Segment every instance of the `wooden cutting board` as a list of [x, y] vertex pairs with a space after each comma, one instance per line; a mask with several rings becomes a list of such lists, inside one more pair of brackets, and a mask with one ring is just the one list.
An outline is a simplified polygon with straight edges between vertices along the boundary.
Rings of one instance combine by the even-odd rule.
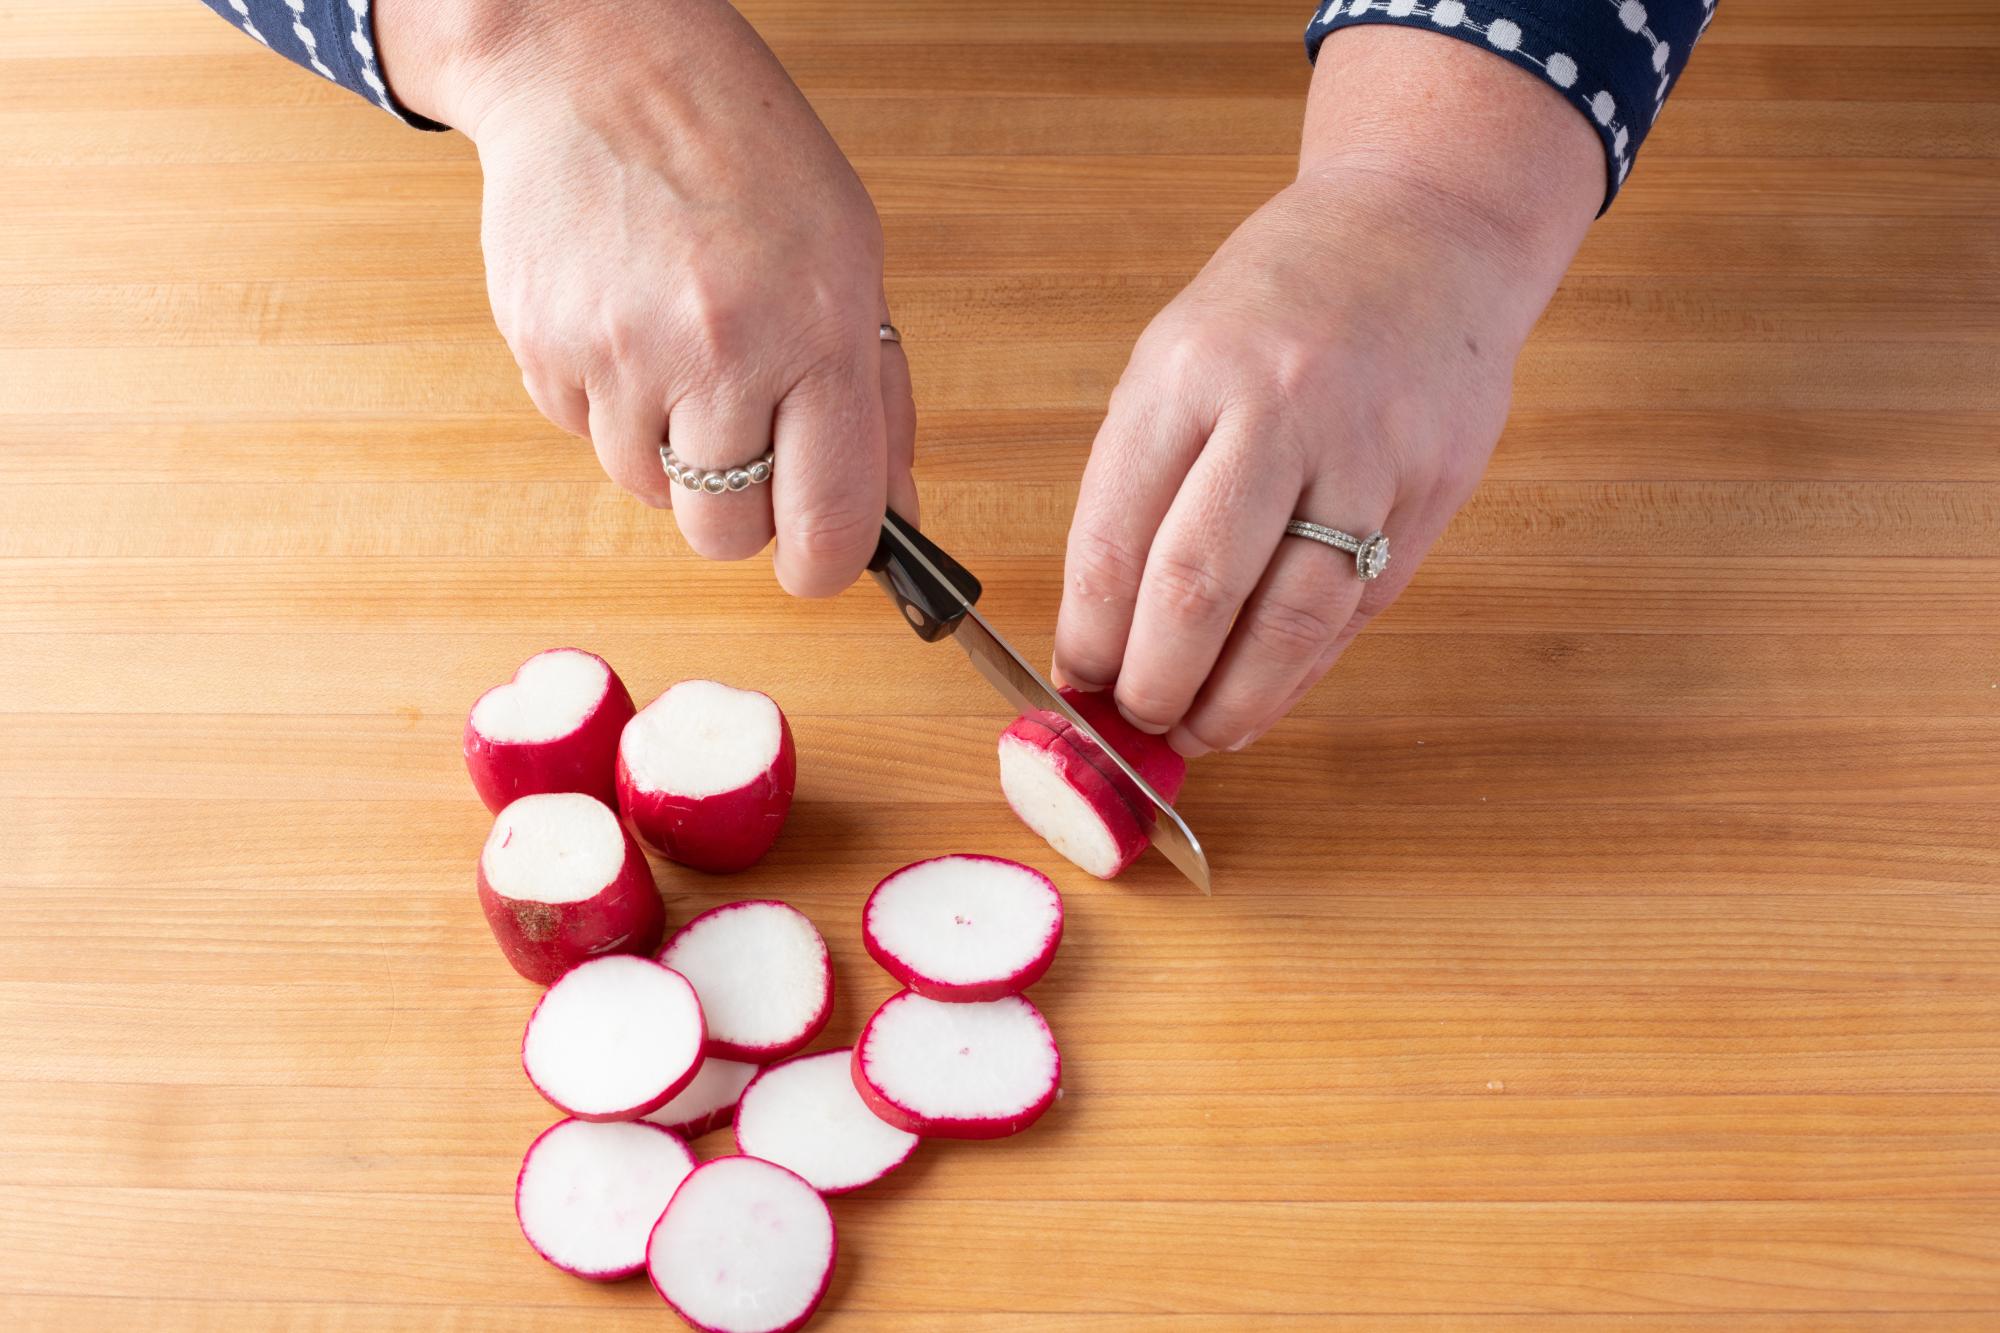
[[[882, 872], [944, 849], [990, 850], [1054, 869], [1072, 904], [1070, 937], [1038, 997], [1066, 1046], [1067, 1097], [1033, 1133], [999, 1145], [931, 1145], [901, 1176], [836, 1205], [843, 1258], [821, 1327], [874, 1333], [1135, 1331], [1992, 1329], [2000, 1318], [2000, 109], [2000, 12], [1988, 1], [1728, 0], [1618, 206], [1598, 226], [1520, 366], [1516, 411], [1489, 478], [1407, 597], [1264, 746], [1198, 764], [1184, 808], [1211, 844], [1218, 894], [1200, 901], [1156, 861], [1107, 886], [1056, 865], [997, 799], [994, 699], [952, 651], [920, 648], [869, 586], [819, 605], [779, 596], [764, 562], [707, 566], [531, 410], [484, 306], [471, 146], [413, 132], [261, 51], [189, 0], [0, 0], [0, 1219], [0, 1313], [17, 1328], [648, 1329], [671, 1321], [644, 1283], [591, 1287], [539, 1264], [516, 1235], [509, 1197], [520, 1150], [551, 1118], [515, 1065], [531, 992], [500, 961], [476, 909], [471, 869], [487, 823], [457, 758], [468, 703], [536, 648], [574, 642], [608, 655], [641, 695], [691, 673], [767, 688], [789, 709], [800, 742], [800, 803], [772, 859], [730, 883], [665, 873], [675, 919], [729, 896], [784, 895], [821, 924], [839, 964], [838, 1041], [890, 987], [858, 947], [858, 905]], [[1287, 178], [1304, 85], [1303, 2], [748, 3], [862, 172], [886, 216], [893, 302], [920, 385], [926, 525], [986, 578], [993, 621], [1046, 653], [1068, 511], [1095, 417], [1137, 331], [1243, 215]]]

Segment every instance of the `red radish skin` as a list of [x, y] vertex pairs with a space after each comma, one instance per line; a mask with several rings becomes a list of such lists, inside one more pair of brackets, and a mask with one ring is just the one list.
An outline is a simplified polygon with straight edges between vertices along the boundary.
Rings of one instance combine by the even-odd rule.
[[905, 990], [887, 999], [868, 1021], [854, 1049], [850, 1070], [857, 1089], [871, 1110], [890, 1125], [924, 1137], [994, 1139], [1021, 1132], [1037, 1121], [1059, 1096], [1061, 1066], [1059, 1050], [1044, 1018], [1024, 996], [979, 1003], [957, 1004], [930, 1000]]
[[647, 1250], [647, 1269], [655, 1290], [683, 1320], [701, 1333], [793, 1333], [807, 1324], [826, 1292], [838, 1254], [837, 1231], [825, 1202], [804, 1179], [780, 1166], [748, 1156], [729, 1156], [703, 1163], [683, 1181], [652, 1231]]
[[634, 1121], [663, 1106], [693, 1080], [701, 1064], [705, 1027], [698, 995], [686, 978], [654, 961], [622, 954], [589, 960], [568, 972], [546, 991], [529, 1018], [522, 1038], [522, 1066], [531, 1083], [551, 1104], [576, 1119], [591, 1121]]
[[675, 1134], [649, 1123], [598, 1123], [565, 1118], [538, 1136], [524, 1155], [515, 1190], [516, 1216], [525, 1239], [547, 1262], [575, 1276], [598, 1281], [617, 1281], [643, 1271], [651, 1229], [679, 1186], [697, 1164], [693, 1151]]
[[645, 1116], [646, 1121], [663, 1126], [690, 1140], [732, 1124], [743, 1091], [759, 1071], [756, 1065], [727, 1059], [705, 1058], [691, 1083], [666, 1104]]
[[1063, 736], [1036, 717], [1019, 717], [1001, 735], [998, 746], [1001, 789], [1016, 815], [1059, 854], [1090, 875], [1103, 880], [1113, 879], [1145, 851], [1151, 839], [1127, 800], [1097, 766]]
[[580, 962], [609, 953], [651, 954], [658, 948], [665, 928], [665, 913], [652, 870], [640, 848], [606, 805], [582, 793], [540, 793], [517, 800], [499, 812], [482, 853], [475, 878], [481, 907], [502, 953], [523, 978], [547, 986]]
[[490, 811], [497, 813], [522, 796], [550, 792], [580, 792], [616, 806], [615, 767], [620, 736], [636, 709], [624, 684], [601, 657], [570, 647], [541, 652], [523, 663], [510, 682], [489, 689], [472, 707], [463, 736], [464, 757], [473, 785]]
[[[1148, 734], [1135, 727], [1118, 710], [1112, 692], [1089, 693], [1065, 686], [1058, 693], [1167, 803], [1175, 802], [1186, 778], [1187, 760], [1169, 745], [1164, 736]], [[1077, 736], [1077, 744], [1093, 762], [1103, 759], [1087, 737]], [[1130, 784], [1107, 759], [1100, 765], [1117, 774], [1123, 786]]]
[[722, 905], [694, 917], [674, 935], [660, 952], [659, 961], [686, 976], [701, 996], [708, 1031], [707, 1055], [763, 1065], [803, 1049], [822, 1032], [832, 1012], [834, 982], [831, 958], [823, 939], [808, 917], [777, 900], [750, 900]]
[[618, 747], [616, 785], [618, 806], [640, 839], [677, 863], [716, 874], [740, 871], [755, 863], [769, 850], [782, 828], [792, 802], [796, 767], [795, 743], [782, 711], [768, 696], [702, 679], [678, 682], [627, 722]]
[[1018, 862], [988, 856], [957, 854], [917, 862], [893, 872], [878, 884], [863, 908], [863, 944], [870, 956], [902, 985], [929, 999], [957, 1002], [987, 1001], [1021, 992], [1042, 977], [1053, 960], [1062, 936], [1064, 917], [1061, 895], [1049, 878]]
[[901, 1166], [915, 1150], [920, 1138], [881, 1120], [861, 1098], [851, 1075], [852, 1050], [842, 1048], [789, 1058], [762, 1070], [745, 1091], [737, 1111], [735, 1133], [740, 1152], [790, 1169], [824, 1195], [844, 1194], [875, 1182]]

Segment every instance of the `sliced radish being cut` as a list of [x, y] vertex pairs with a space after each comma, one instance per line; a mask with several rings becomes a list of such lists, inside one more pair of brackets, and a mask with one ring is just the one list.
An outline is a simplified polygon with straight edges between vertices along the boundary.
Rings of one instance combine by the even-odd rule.
[[616, 805], [614, 774], [620, 734], [635, 712], [630, 693], [603, 659], [577, 649], [559, 647], [528, 658], [510, 681], [489, 690], [474, 703], [462, 738], [468, 772], [484, 803], [496, 813], [521, 796], [547, 792], [581, 792]]
[[889, 1124], [920, 1136], [977, 1139], [1005, 1137], [1030, 1127], [1058, 1097], [1061, 1056], [1041, 1013], [1021, 995], [979, 1003], [941, 1003], [905, 990], [885, 1001], [865, 1026], [852, 1058], [852, 1077], [868, 1107]]
[[674, 685], [627, 723], [618, 747], [616, 778], [618, 804], [640, 838], [676, 862], [717, 874], [741, 870], [761, 858], [777, 837], [791, 804], [795, 778], [795, 748], [785, 717], [769, 696], [704, 680], [687, 680]]
[[873, 1113], [858, 1093], [851, 1071], [852, 1050], [845, 1048], [794, 1057], [764, 1069], [748, 1086], [737, 1109], [735, 1135], [741, 1152], [788, 1168], [823, 1194], [845, 1193], [878, 1180], [904, 1163], [920, 1141], [916, 1135], [890, 1125]]
[[743, 1091], [758, 1072], [757, 1065], [718, 1058], [705, 1058], [692, 1082], [666, 1104], [647, 1115], [645, 1119], [691, 1139], [730, 1124], [733, 1120]]
[[566, 1118], [542, 1133], [527, 1149], [517, 1178], [515, 1208], [524, 1237], [549, 1263], [578, 1276], [606, 1282], [631, 1276], [644, 1269], [650, 1232], [680, 1184], [696, 1166], [694, 1154], [680, 1138], [659, 1126], [643, 1123], [600, 1123]]
[[652, 1231], [647, 1250], [647, 1270], [657, 1292], [685, 1321], [703, 1333], [792, 1333], [806, 1324], [828, 1288], [838, 1248], [833, 1218], [821, 1196], [791, 1170], [752, 1157], [734, 1156], [715, 1159], [696, 1168], [682, 1183]]
[[905, 987], [931, 999], [960, 1002], [989, 1000], [1020, 992], [1045, 974], [1061, 939], [1064, 918], [1061, 896], [1049, 878], [1020, 863], [995, 857], [959, 854], [933, 858], [904, 867], [880, 881], [863, 908], [863, 942], [871, 957]]
[[658, 960], [687, 977], [700, 995], [707, 1025], [709, 1055], [764, 1064], [800, 1050], [817, 1036], [832, 1014], [833, 974], [828, 948], [810, 920], [789, 905], [773, 900], [752, 900], [718, 906], [692, 919], [667, 942]]
[[581, 961], [608, 953], [651, 954], [659, 945], [666, 921], [662, 902], [647, 859], [608, 806], [581, 792], [528, 795], [507, 806], [497, 817], [480, 858], [476, 882], [483, 912], [503, 953], [521, 976], [546, 986]]
[[660, 1107], [692, 1081], [701, 1061], [705, 1032], [701, 1005], [689, 980], [652, 960], [613, 954], [586, 962], [566, 973], [543, 996], [528, 1020], [522, 1043], [522, 1064], [531, 1082], [554, 1106], [579, 1119], [597, 1121], [634, 1120]]

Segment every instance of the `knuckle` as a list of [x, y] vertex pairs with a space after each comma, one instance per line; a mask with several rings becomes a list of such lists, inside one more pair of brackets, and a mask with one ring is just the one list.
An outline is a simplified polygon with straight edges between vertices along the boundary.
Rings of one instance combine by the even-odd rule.
[[1144, 556], [1100, 532], [1081, 529], [1074, 538], [1069, 556], [1066, 580], [1070, 594], [1088, 604], [1131, 594], [1143, 576]]
[[1156, 553], [1146, 572], [1146, 595], [1170, 618], [1183, 623], [1207, 624], [1231, 616], [1239, 603], [1238, 595], [1207, 566], [1172, 553]]
[[1274, 599], [1264, 603], [1247, 621], [1246, 633], [1259, 646], [1282, 659], [1308, 661], [1317, 657], [1341, 630], [1342, 624], [1321, 609], [1307, 604]]
[[803, 513], [787, 524], [782, 538], [787, 559], [779, 577], [787, 590], [801, 596], [839, 591], [855, 575], [875, 546], [881, 523], [880, 515], [854, 511], [826, 511]]
[[1178, 720], [1183, 711], [1184, 702], [1173, 698], [1163, 691], [1143, 681], [1121, 677], [1116, 690], [1116, 699], [1130, 717], [1153, 726], [1165, 727]]

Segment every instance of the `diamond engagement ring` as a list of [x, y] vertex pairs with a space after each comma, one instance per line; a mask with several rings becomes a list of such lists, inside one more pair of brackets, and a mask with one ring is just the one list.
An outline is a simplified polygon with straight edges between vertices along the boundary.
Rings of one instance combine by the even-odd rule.
[[743, 490], [769, 480], [773, 470], [773, 450], [767, 449], [763, 456], [747, 464], [729, 468], [714, 469], [699, 468], [679, 460], [669, 444], [661, 444], [660, 453], [666, 474], [670, 480], [690, 490], [716, 495]]
[[1328, 545], [1354, 556], [1357, 576], [1364, 581], [1373, 580], [1381, 574], [1389, 562], [1389, 545], [1386, 536], [1379, 530], [1364, 538], [1358, 538], [1348, 533], [1303, 519], [1293, 519], [1285, 526], [1287, 535], [1301, 537]]

